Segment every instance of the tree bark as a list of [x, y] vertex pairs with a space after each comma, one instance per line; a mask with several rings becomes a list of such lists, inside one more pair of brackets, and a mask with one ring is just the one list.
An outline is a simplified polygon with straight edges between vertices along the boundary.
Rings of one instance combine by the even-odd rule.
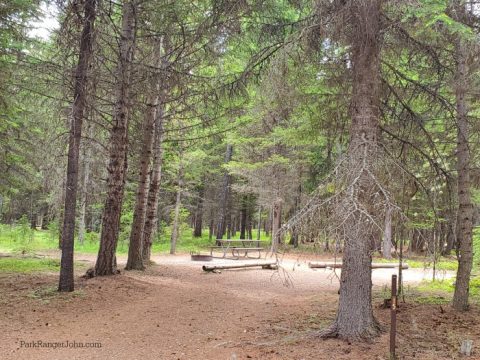
[[263, 207], [259, 206], [258, 212], [258, 216], [257, 227], [258, 225], [257, 232], [257, 240], [260, 240], [261, 236], [261, 228], [262, 212], [262, 208]]
[[[181, 200], [183, 188], [183, 170], [184, 172], [182, 160], [180, 160], [180, 166], [178, 176], [178, 187], [176, 196], [176, 200], [174, 214], [174, 219], [172, 227], [171, 239], [170, 254], [175, 254], [176, 250], [176, 246], [179, 235], [180, 220]], [[180, 158], [182, 156], [180, 153]]]
[[129, 97], [133, 57], [135, 42], [135, 13], [136, 9], [135, 0], [128, 0], [123, 3], [122, 14], [122, 27], [120, 41], [120, 52], [116, 71], [115, 102], [112, 122], [113, 126], [110, 135], [109, 163], [107, 167], [108, 174], [107, 183], [107, 195], [103, 212], [100, 245], [95, 268], [95, 275], [100, 276], [117, 274], [116, 261], [116, 250], [118, 239], [121, 213], [124, 194], [124, 188], [127, 169], [128, 131], [130, 101]]
[[264, 226], [265, 234], [267, 237], [271, 236], [271, 230], [273, 219], [272, 214], [272, 210], [271, 207], [268, 213], [268, 217], [265, 219]]
[[232, 227], [231, 202], [231, 197], [229, 193], [229, 195], [227, 205], [226, 220], [225, 225], [226, 229], [226, 233], [227, 239], [231, 239], [232, 237]]
[[[160, 74], [156, 72], [152, 79], [150, 94], [148, 102], [148, 107], [145, 116], [143, 139], [142, 148], [140, 158], [139, 178], [134, 212], [130, 237], [129, 248], [126, 270], [145, 270], [143, 259], [143, 250], [144, 232], [149, 182], [149, 171], [152, 155], [152, 151], [156, 113], [159, 105], [160, 95], [160, 83], [161, 79]], [[156, 60], [155, 67], [159, 68], [161, 61], [161, 55], [162, 41], [160, 37], [155, 43], [154, 57]]]
[[247, 233], [247, 239], [252, 240], [253, 235], [252, 216], [251, 211], [247, 211], [246, 227]]
[[70, 123], [69, 145], [68, 154], [64, 217], [61, 247], [62, 251], [59, 284], [58, 290], [64, 292], [69, 292], [74, 290], [74, 240], [76, 208], [76, 199], [78, 183], [79, 151], [80, 147], [82, 123], [86, 104], [86, 89], [88, 69], [92, 52], [93, 34], [96, 10], [96, 0], [86, 0], [84, 6], [84, 22], [80, 42], [80, 48], [78, 62], [75, 76], [74, 93]]
[[[90, 167], [91, 155], [90, 146], [84, 143], [82, 155], [83, 170], [81, 191], [80, 198], [80, 206], [78, 228], [78, 238], [79, 244], [83, 245], [84, 244], [86, 224], [87, 197], [87, 189], [90, 179]], [[93, 128], [91, 124], [88, 128], [88, 135], [90, 139], [92, 136], [92, 130]]]
[[194, 229], [193, 236], [199, 238], [197, 237], [202, 237], [203, 217], [203, 209], [204, 195], [205, 190], [203, 182], [199, 188], [198, 193], [198, 197], [197, 204], [195, 212], [195, 216]]
[[442, 256], [449, 256], [454, 248], [456, 248], [456, 237], [454, 231], [454, 224], [452, 224], [452, 220], [449, 215], [446, 222], [444, 232], [445, 230], [446, 244], [446, 245], [444, 249], [443, 248]]
[[44, 228], [43, 222], [45, 215], [45, 210], [42, 206], [38, 211], [36, 215], [36, 229], [40, 229], [40, 230]]
[[213, 217], [210, 221], [209, 228], [209, 240], [211, 241], [214, 234], [214, 222]]
[[246, 235], [247, 219], [247, 201], [245, 195], [242, 199], [242, 207], [240, 211], [241, 212], [240, 223], [240, 239], [245, 239]]
[[[217, 225], [217, 233], [216, 235], [217, 239], [222, 239], [227, 229], [228, 215], [228, 209], [230, 193], [230, 183], [231, 177], [227, 170], [225, 171], [223, 181], [222, 190], [219, 207], [220, 208], [219, 219]], [[224, 162], [226, 165], [230, 161], [232, 157], [233, 149], [232, 145], [228, 144], [227, 143], [227, 147]]]
[[392, 212], [391, 208], [387, 208], [386, 210], [385, 217], [385, 227], [383, 241], [383, 257], [386, 259], [390, 259], [392, 258], [391, 254], [392, 246]]
[[66, 183], [63, 179], [62, 184], [60, 199], [60, 204], [63, 204], [58, 207], [57, 215], [58, 235], [58, 245], [59, 249], [62, 249], [63, 236], [64, 214], [65, 206], [61, 206], [65, 204]]
[[[297, 188], [297, 193], [294, 200], [294, 205], [291, 210], [289, 215], [287, 215], [289, 218], [295, 215], [299, 209], [300, 208], [300, 204], [302, 192], [302, 187], [300, 184]], [[293, 245], [294, 249], [298, 247], [298, 230], [297, 226], [293, 226], [290, 232], [291, 236], [290, 240], [289, 245]]]
[[[459, 250], [458, 255], [459, 266], [458, 267], [453, 300], [453, 306], [456, 310], [463, 311], [468, 310], [469, 286], [473, 260], [472, 230], [473, 226], [473, 205], [471, 200], [470, 185], [470, 159], [469, 138], [468, 107], [466, 98], [469, 85], [468, 76], [468, 66], [467, 61], [468, 57], [467, 46], [465, 42], [457, 34], [456, 52], [456, 77], [455, 82], [457, 133], [457, 163], [458, 183], [457, 187], [458, 203], [457, 233]], [[466, 14], [465, 1], [457, 0], [454, 4], [454, 11], [459, 21], [466, 18]]]
[[273, 253], [276, 253], [278, 249], [278, 246], [280, 242], [279, 230], [281, 226], [282, 201], [279, 197], [274, 202], [272, 208], [272, 246], [271, 248]]
[[162, 91], [156, 115], [155, 122], [154, 149], [152, 171], [150, 178], [150, 183], [147, 198], [147, 204], [144, 229], [143, 250], [143, 257], [144, 263], [150, 262], [151, 256], [151, 249], [153, 242], [154, 233], [157, 226], [158, 218], [158, 206], [160, 185], [162, 176], [163, 148], [162, 146], [164, 134], [163, 127], [165, 118], [164, 114], [165, 104], [165, 91]]
[[[382, 0], [373, 0], [369, 1], [348, 2], [351, 29], [350, 38], [353, 85], [350, 109], [351, 115], [350, 142], [348, 152], [348, 165], [346, 170], [347, 184], [350, 188], [337, 210], [337, 214], [345, 224], [344, 236], [345, 240], [342, 269], [340, 281], [340, 293], [338, 309], [334, 324], [324, 334], [352, 340], [357, 339], [368, 339], [378, 335], [379, 327], [372, 310], [371, 249], [372, 238], [378, 233], [365, 213], [373, 213], [373, 197], [377, 190], [369, 174], [375, 173], [375, 164], [378, 153], [379, 116], [381, 75], [380, 77], [381, 9]], [[348, 209], [348, 218], [346, 222], [344, 209]], [[358, 207], [366, 210], [359, 212]]]

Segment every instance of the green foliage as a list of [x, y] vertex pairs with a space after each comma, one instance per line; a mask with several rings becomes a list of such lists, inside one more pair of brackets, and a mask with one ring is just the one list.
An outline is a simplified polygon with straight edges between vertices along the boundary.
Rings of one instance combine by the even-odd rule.
[[93, 245], [98, 244], [100, 239], [100, 234], [92, 231], [93, 232], [86, 232], [85, 235], [85, 243]]

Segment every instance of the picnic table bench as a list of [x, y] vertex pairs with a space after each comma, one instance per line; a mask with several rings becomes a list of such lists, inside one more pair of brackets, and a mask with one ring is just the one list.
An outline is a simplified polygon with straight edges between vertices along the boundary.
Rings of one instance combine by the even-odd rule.
[[[228, 252], [231, 251], [233, 257], [237, 260], [241, 256], [248, 258], [257, 258], [257, 259], [261, 257], [261, 252], [265, 250], [265, 247], [259, 245], [267, 243], [264, 241], [248, 239], [242, 239], [238, 240], [230, 239], [222, 240], [224, 239], [217, 239], [216, 242], [218, 245], [209, 246], [210, 251], [210, 255], [213, 256], [213, 251], [218, 250], [223, 254], [222, 258], [226, 258]], [[252, 252], [258, 253], [258, 257], [252, 257], [248, 255]]]

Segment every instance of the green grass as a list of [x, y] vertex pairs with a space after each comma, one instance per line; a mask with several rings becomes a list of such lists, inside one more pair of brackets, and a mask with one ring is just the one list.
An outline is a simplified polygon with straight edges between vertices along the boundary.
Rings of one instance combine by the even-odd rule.
[[[208, 231], [204, 231], [201, 238], [194, 238], [191, 230], [189, 229], [183, 232], [181, 237], [177, 243], [177, 252], [196, 252], [208, 249], [208, 246], [214, 245], [215, 239], [210, 240], [208, 235]], [[153, 245], [152, 248], [152, 253], [164, 253], [169, 252], [170, 248], [170, 228], [166, 227], [165, 231]], [[263, 231], [260, 238], [261, 241], [270, 241], [270, 238], [266, 236]], [[231, 239], [239, 239], [239, 232], [237, 232], [236, 236]], [[256, 231], [253, 231], [254, 240], [256, 238]], [[128, 248], [126, 245], [125, 247], [127, 250]]]
[[[444, 279], [446, 280], [424, 281], [418, 285], [413, 286], [409, 285], [404, 289], [405, 296], [418, 303], [425, 304], [446, 304], [451, 302], [452, 300], [455, 287], [455, 279]], [[472, 277], [470, 284], [470, 303], [480, 304], [480, 277]]]
[[79, 297], [84, 297], [86, 293], [82, 290], [76, 290], [72, 292], [67, 293], [63, 293], [59, 292], [57, 286], [46, 285], [35, 289], [28, 294], [27, 296], [32, 299], [39, 300], [41, 303], [46, 304], [50, 303], [50, 301], [59, 298], [68, 301], [74, 298]]
[[55, 249], [58, 245], [57, 238], [50, 231], [41, 231], [33, 230], [20, 226], [0, 225], [0, 252], [8, 252], [25, 254], [34, 253], [41, 250]]
[[440, 305], [449, 304], [451, 301], [451, 296], [436, 295], [432, 294], [433, 295], [419, 295], [414, 297], [414, 301], [417, 303], [421, 304], [436, 305]]
[[[36, 230], [24, 229], [20, 231], [19, 226], [0, 225], [0, 252], [23, 254], [32, 254], [36, 252], [58, 250], [58, 235], [54, 232], [46, 230]], [[201, 238], [194, 238], [191, 229], [184, 229], [177, 243], [177, 252], [195, 252], [205, 250], [214, 243], [214, 239], [209, 240], [208, 234], [208, 230], [204, 230]], [[100, 234], [92, 232], [87, 234], [83, 245], [75, 241], [75, 252], [80, 253], [96, 254], [98, 251]], [[170, 227], [166, 227], [154, 242], [152, 249], [152, 253], [168, 253], [170, 249]], [[128, 239], [121, 235], [118, 243], [117, 250], [117, 254], [126, 254], [128, 251]], [[268, 241], [271, 239], [261, 232], [261, 240]], [[256, 237], [256, 230], [252, 233]], [[238, 232], [235, 238], [240, 237]]]
[[12, 258], [4, 258], [0, 259], [0, 273], [23, 273], [42, 272], [49, 271], [58, 272], [60, 268], [60, 261], [55, 259], [48, 259], [26, 258], [10, 257]]
[[[0, 224], [0, 252], [4, 252], [20, 254], [32, 254], [37, 252], [53, 250], [58, 250], [58, 234], [56, 230], [31, 230], [27, 224], [21, 224], [16, 226], [4, 225]], [[207, 249], [209, 245], [213, 244], [214, 240], [209, 240], [208, 235], [208, 230], [204, 229], [202, 238], [194, 238], [191, 229], [184, 227], [177, 245], [177, 252], [181, 253], [196, 252]], [[96, 254], [98, 251], [100, 233], [91, 232], [86, 234], [86, 238], [84, 244], [75, 243], [75, 252], [80, 253]], [[157, 238], [153, 245], [152, 253], [168, 253], [170, 249], [170, 227], [167, 226]], [[433, 264], [430, 258], [413, 257], [403, 260], [412, 268], [433, 268]], [[480, 228], [476, 228], [474, 232], [474, 247], [475, 251], [474, 266], [474, 273], [479, 272], [480, 266]], [[436, 264], [436, 270], [445, 270], [456, 271], [458, 266], [456, 259], [441, 257]], [[320, 252], [318, 248], [308, 244], [300, 244], [296, 250], [289, 246], [284, 249], [290, 253], [316, 253]], [[124, 231], [120, 235], [117, 251], [120, 255], [128, 253], [128, 231]], [[374, 262], [397, 263], [397, 259], [389, 260], [381, 258], [374, 258]], [[270, 237], [261, 231], [261, 240], [266, 241], [270, 241]], [[255, 229], [252, 234], [256, 237]], [[236, 238], [240, 237], [238, 232]]]
[[[447, 280], [426, 281], [422, 282], [417, 288], [421, 291], [425, 291], [436, 292], [440, 293], [453, 294], [454, 290], [454, 285], [455, 279], [445, 279]], [[470, 282], [470, 296], [476, 297], [480, 296], [480, 277], [473, 277]]]
[[[423, 258], [425, 259], [419, 258], [404, 258], [403, 262], [407, 264], [412, 268], [417, 268], [432, 269], [434, 264], [431, 259]], [[435, 265], [436, 270], [447, 270], [456, 271], [458, 267], [458, 262], [454, 259], [442, 258], [437, 261]], [[392, 260], [381, 258], [374, 258], [372, 261], [382, 263], [393, 263], [397, 264], [399, 259], [392, 259]]]

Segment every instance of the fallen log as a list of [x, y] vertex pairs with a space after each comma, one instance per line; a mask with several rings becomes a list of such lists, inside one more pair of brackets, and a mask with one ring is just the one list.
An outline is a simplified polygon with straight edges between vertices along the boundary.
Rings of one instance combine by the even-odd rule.
[[[309, 262], [308, 266], [311, 268], [342, 268], [342, 263], [324, 262], [325, 263], [317, 262]], [[398, 268], [400, 264], [394, 263], [372, 263], [371, 268], [373, 269], [394, 268]], [[409, 268], [408, 264], [402, 264], [402, 269], [407, 269]]]
[[273, 262], [259, 262], [244, 264], [236, 264], [214, 265], [203, 265], [202, 268], [205, 271], [211, 271], [227, 269], [245, 268], [254, 267], [261, 267], [264, 269], [274, 269], [278, 268], [276, 262], [272, 261]]

